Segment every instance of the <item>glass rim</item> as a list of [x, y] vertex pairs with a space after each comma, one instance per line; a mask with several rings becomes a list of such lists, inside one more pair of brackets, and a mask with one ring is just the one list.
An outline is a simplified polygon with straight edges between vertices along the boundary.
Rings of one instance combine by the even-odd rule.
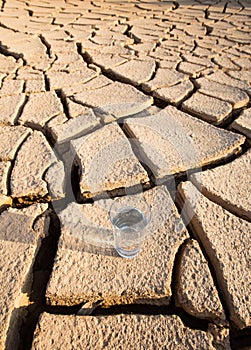
[[[117, 213], [120, 207], [116, 208], [116, 207], [121, 201], [121, 209], [128, 207], [136, 208], [137, 209], [144, 213], [145, 216], [147, 221], [147, 225], [149, 223], [152, 217], [151, 207], [143, 197], [136, 197], [136, 195], [128, 195], [126, 196], [116, 197], [113, 201], [109, 209], [109, 218], [111, 223], [113, 223], [113, 214]], [[140, 209], [140, 205], [137, 206], [137, 203], [141, 203], [145, 207]], [[128, 203], [125, 202], [129, 201], [128, 202]], [[132, 203], [129, 202], [131, 201]]]

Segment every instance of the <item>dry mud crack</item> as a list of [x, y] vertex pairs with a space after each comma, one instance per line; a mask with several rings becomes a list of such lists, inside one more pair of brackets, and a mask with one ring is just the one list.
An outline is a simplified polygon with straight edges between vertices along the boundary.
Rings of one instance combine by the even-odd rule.
[[[77, 349], [249, 349], [251, 345], [251, 226], [250, 222], [251, 152], [251, 58], [251, 5], [249, 0], [222, 0], [134, 1], [100, 0], [91, 1], [69, 0], [46, 1], [1, 0], [0, 5], [0, 278], [1, 299], [0, 304], [0, 350]], [[129, 194], [145, 198], [151, 208], [152, 216], [142, 250], [132, 261], [120, 258], [113, 247], [113, 232], [108, 213], [114, 198]]]

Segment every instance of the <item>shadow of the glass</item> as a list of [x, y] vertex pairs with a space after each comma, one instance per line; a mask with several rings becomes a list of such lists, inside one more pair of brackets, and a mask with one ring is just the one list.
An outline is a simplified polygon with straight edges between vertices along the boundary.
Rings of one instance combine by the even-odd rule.
[[64, 234], [62, 238], [59, 243], [59, 248], [76, 251], [99, 255], [108, 256], [118, 257], [118, 254], [115, 249], [111, 241], [111, 236], [112, 232], [109, 230], [99, 229], [99, 237], [101, 238], [95, 240], [94, 237], [82, 234], [81, 237], [76, 237], [76, 235]]

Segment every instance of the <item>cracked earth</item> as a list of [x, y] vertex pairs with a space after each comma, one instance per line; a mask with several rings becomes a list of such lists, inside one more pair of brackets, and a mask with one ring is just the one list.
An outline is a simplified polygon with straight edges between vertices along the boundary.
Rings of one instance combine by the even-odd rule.
[[[97, 349], [251, 349], [251, 222], [250, 199], [251, 177], [251, 109], [250, 105], [251, 87], [251, 0], [179, 0], [175, 1], [135, 0], [131, 1], [103, 0], [84, 1], [76, 0], [1, 0], [0, 5], [0, 291], [0, 349], [10, 350]], [[113, 247], [113, 234], [108, 212], [115, 196], [128, 194], [144, 197], [151, 208], [152, 216], [142, 250], [136, 258], [129, 260], [120, 258]]]

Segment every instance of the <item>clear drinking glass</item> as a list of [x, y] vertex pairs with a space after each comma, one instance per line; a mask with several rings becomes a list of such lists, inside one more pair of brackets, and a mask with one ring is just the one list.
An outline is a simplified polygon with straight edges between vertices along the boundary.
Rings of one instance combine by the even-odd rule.
[[115, 248], [120, 256], [127, 258], [132, 258], [136, 256], [140, 251], [142, 242], [144, 237], [145, 229], [151, 217], [151, 212], [150, 208], [145, 200], [141, 198], [134, 196], [127, 196], [123, 197], [119, 197], [114, 200], [109, 212], [111, 222], [114, 228], [114, 236]]

